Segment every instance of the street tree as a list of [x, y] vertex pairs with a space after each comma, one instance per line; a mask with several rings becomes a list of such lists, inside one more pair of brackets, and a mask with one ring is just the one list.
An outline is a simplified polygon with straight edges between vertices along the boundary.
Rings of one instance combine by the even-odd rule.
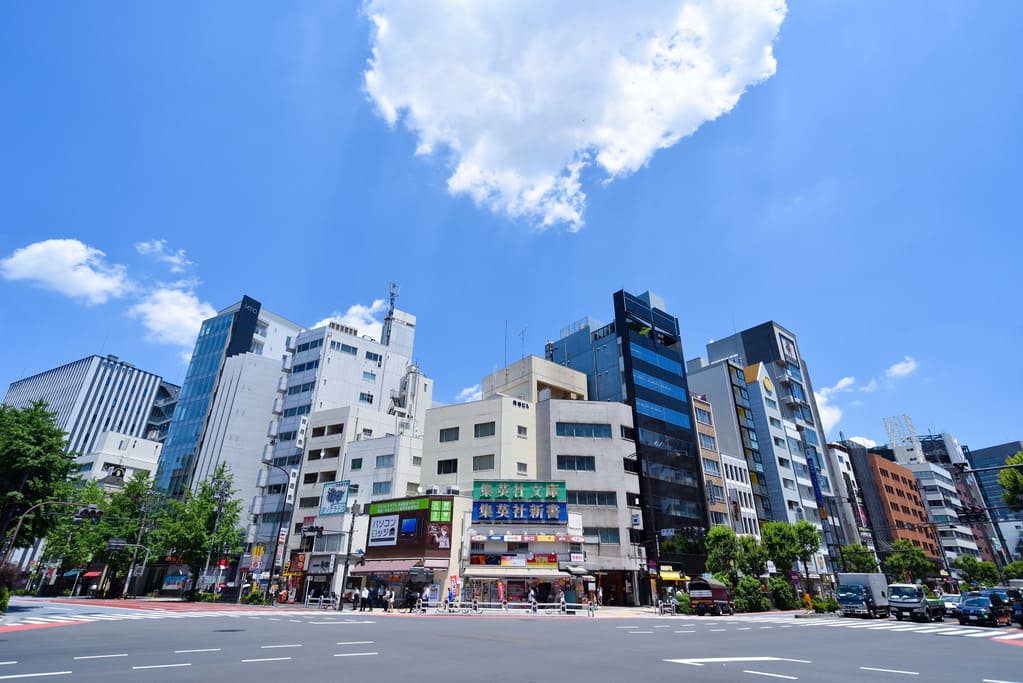
[[792, 566], [799, 557], [799, 545], [793, 526], [785, 522], [773, 521], [762, 524], [761, 533], [762, 544], [767, 556], [775, 565], [777, 571], [786, 574], [791, 570]]
[[921, 549], [915, 546], [909, 540], [901, 539], [892, 542], [892, 551], [886, 558], [884, 562], [885, 568], [889, 576], [897, 580], [904, 580], [912, 582], [918, 579], [922, 579], [934, 573], [934, 564], [929, 560]]
[[[39, 401], [21, 409], [0, 404], [0, 547], [6, 546], [18, 518], [39, 502], [55, 500], [67, 500], [72, 488], [70, 480], [74, 464], [73, 457], [64, 452], [66, 434], [57, 427], [54, 413], [50, 412], [45, 402]], [[44, 536], [55, 523], [55, 518], [48, 506], [41, 506], [27, 516], [14, 543], [17, 547], [27, 547], [37, 538]]]
[[1006, 580], [1019, 579], [1023, 579], [1023, 561], [1016, 560], [1007, 564], [1003, 568], [1003, 574]]
[[1023, 450], [1006, 458], [1006, 464], [1015, 466], [1000, 471], [998, 477], [999, 483], [1003, 489], [1003, 500], [1008, 507], [1016, 511], [1023, 510]]
[[738, 538], [740, 549], [738, 561], [738, 567], [743, 574], [749, 576], [759, 577], [767, 572], [767, 564], [768, 558], [765, 550], [760, 542], [755, 536], [743, 535]]
[[105, 495], [95, 481], [89, 481], [70, 489], [64, 498], [73, 505], [50, 508], [51, 525], [45, 537], [44, 554], [44, 562], [61, 562], [61, 573], [74, 569], [84, 569], [93, 560], [99, 546], [106, 541], [98, 525], [78, 518], [76, 514], [77, 510], [88, 505], [94, 505], [105, 512]]
[[805, 583], [808, 590], [810, 583], [809, 571], [808, 567], [809, 563], [820, 548], [822, 537], [820, 532], [813, 524], [806, 520], [798, 520], [793, 528], [797, 542], [798, 556], [802, 563], [804, 568]]
[[980, 561], [971, 555], [963, 555], [954, 559], [953, 566], [958, 570], [960, 575], [967, 583], [991, 586], [997, 585], [1001, 580], [1001, 576], [995, 564], [989, 561]]
[[711, 573], [728, 575], [730, 587], [734, 590], [738, 582], [738, 565], [740, 550], [740, 546], [735, 534], [730, 528], [722, 526], [711, 527], [707, 534], [705, 542], [707, 554], [707, 568]]
[[859, 544], [842, 546], [841, 555], [844, 566], [844, 571], [849, 572], [854, 572], [873, 573], [878, 571], [878, 563], [873, 553], [866, 546]]
[[243, 533], [239, 528], [241, 501], [234, 498], [233, 477], [226, 465], [221, 464], [211, 476], [201, 482], [195, 491], [187, 490], [182, 499], [168, 499], [167, 504], [167, 514], [161, 521], [161, 525], [151, 533], [160, 546], [177, 557], [190, 569], [193, 581], [190, 598], [195, 600], [201, 570], [209, 563], [216, 560], [223, 554], [237, 553], [241, 550]]

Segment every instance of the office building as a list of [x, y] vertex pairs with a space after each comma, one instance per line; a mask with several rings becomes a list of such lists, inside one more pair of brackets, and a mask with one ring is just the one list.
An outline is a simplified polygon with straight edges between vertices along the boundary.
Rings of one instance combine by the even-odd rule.
[[175, 385], [165, 382], [157, 375], [140, 369], [112, 355], [105, 356], [93, 355], [65, 365], [13, 382], [7, 392], [3, 403], [14, 408], [24, 408], [39, 400], [45, 401], [54, 414], [57, 427], [67, 433], [67, 453], [85, 454], [93, 452], [106, 432], [114, 432], [134, 438], [150, 438], [151, 433], [165, 430], [167, 405], [179, 389]]
[[984, 469], [975, 474], [985, 505], [997, 531], [999, 543], [1005, 549], [1008, 561], [1023, 560], [1023, 511], [1012, 511], [1006, 507], [1003, 497], [1004, 490], [998, 479], [1000, 469], [990, 469], [1004, 466], [1007, 458], [1023, 451], [1023, 441], [1014, 441], [979, 449], [971, 449], [966, 455], [971, 469]]
[[718, 450], [717, 434], [713, 418], [713, 408], [705, 396], [694, 393], [692, 397], [702, 472], [706, 488], [708, 522], [709, 526], [732, 526], [728, 499], [721, 467], [721, 456]]
[[587, 317], [562, 330], [561, 338], [546, 345], [546, 359], [587, 374], [588, 400], [623, 402], [632, 408], [641, 493], [644, 542], [649, 572], [659, 571], [659, 565], [669, 565], [690, 576], [704, 572], [705, 558], [703, 542], [707, 527], [705, 495], [678, 322], [665, 308], [664, 300], [649, 291], [637, 296], [621, 290], [613, 294], [614, 320], [602, 325]]

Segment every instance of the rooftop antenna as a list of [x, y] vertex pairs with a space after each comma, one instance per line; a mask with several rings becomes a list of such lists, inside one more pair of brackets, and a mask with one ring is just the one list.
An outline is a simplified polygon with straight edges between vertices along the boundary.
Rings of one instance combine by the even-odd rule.
[[396, 300], [399, 294], [400, 290], [398, 283], [392, 282], [389, 285], [389, 307], [382, 330], [381, 338], [381, 344], [385, 346], [389, 345], [391, 330], [391, 326], [395, 309]]
[[525, 333], [528, 328], [528, 326], [522, 329], [518, 334], [521, 339], [521, 343], [522, 353], [521, 358], [525, 358]]

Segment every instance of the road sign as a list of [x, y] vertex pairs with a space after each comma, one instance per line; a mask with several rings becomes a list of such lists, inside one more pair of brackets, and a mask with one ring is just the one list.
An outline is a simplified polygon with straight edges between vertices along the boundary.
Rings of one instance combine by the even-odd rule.
[[252, 558], [250, 566], [251, 570], [255, 571], [260, 569], [261, 561], [260, 563], [260, 558]]

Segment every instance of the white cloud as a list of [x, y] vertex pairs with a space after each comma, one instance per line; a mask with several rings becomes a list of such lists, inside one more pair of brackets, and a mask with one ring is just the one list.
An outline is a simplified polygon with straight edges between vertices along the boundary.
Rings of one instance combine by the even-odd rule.
[[827, 434], [840, 421], [843, 413], [839, 407], [829, 404], [829, 397], [826, 389], [819, 392], [814, 393], [819, 415], [821, 420], [823, 429]]
[[166, 250], [166, 240], [154, 240], [144, 242], [135, 243], [135, 248], [140, 254], [153, 256], [157, 261], [169, 264], [171, 273], [182, 273], [188, 268], [194, 265], [193, 261], [187, 259], [185, 250], [181, 249], [170, 251]]
[[463, 388], [456, 396], [456, 402], [462, 403], [481, 400], [482, 396], [482, 388], [480, 384], [476, 384], [469, 387]]
[[158, 342], [174, 344], [190, 348], [194, 345], [202, 321], [215, 315], [216, 311], [210, 304], [200, 301], [193, 292], [185, 290], [163, 287], [149, 292], [142, 301], [129, 308], [129, 315], [141, 319], [143, 325], [147, 330], [147, 339]]
[[886, 371], [886, 376], [893, 379], [905, 377], [912, 373], [917, 369], [918, 365], [917, 361], [913, 358], [907, 355], [903, 360], [890, 366]]
[[865, 437], [857, 436], [853, 436], [855, 437], [850, 437], [850, 441], [854, 442], [868, 448], [872, 448], [877, 446], [877, 443], [873, 440], [869, 439]]
[[582, 226], [585, 197], [579, 177], [586, 166], [599, 166], [610, 180], [629, 175], [646, 165], [657, 150], [669, 148], [704, 124], [730, 111], [748, 87], [771, 77], [777, 68], [771, 48], [786, 12], [784, 0], [663, 0], [636, 5], [612, 0], [550, 3], [546, 1], [488, 2], [367, 0], [363, 8], [375, 27], [370, 64], [365, 76], [366, 89], [382, 117], [393, 126], [400, 120], [418, 137], [417, 154], [447, 153], [454, 168], [447, 182], [450, 193], [468, 195], [494, 212], [527, 218], [543, 228], [560, 223], [575, 231]]
[[357, 330], [360, 335], [367, 335], [377, 340], [381, 339], [383, 322], [375, 317], [387, 309], [387, 305], [384, 299], [378, 299], [368, 306], [357, 304], [350, 306], [344, 314], [336, 313], [314, 324], [313, 328], [319, 327], [331, 322], [337, 322]]
[[134, 289], [134, 284], [128, 279], [125, 266], [105, 263], [105, 253], [74, 239], [52, 239], [34, 243], [14, 251], [11, 256], [0, 261], [0, 273], [8, 280], [27, 280], [90, 305], [104, 303], [109, 299], [123, 296]]
[[878, 387], [878, 382], [876, 378], [872, 378], [866, 385], [859, 387], [859, 391], [864, 392], [871, 393], [875, 391]]

